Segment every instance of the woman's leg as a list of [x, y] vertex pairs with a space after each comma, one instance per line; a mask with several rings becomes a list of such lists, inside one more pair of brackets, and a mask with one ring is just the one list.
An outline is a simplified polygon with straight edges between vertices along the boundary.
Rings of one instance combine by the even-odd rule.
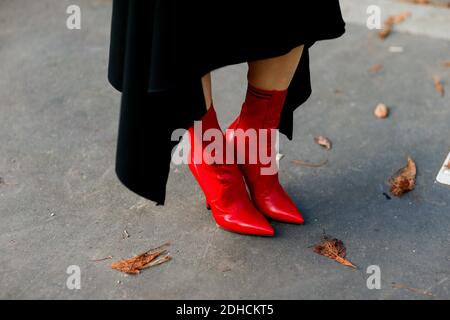
[[205, 101], [207, 109], [208, 109], [211, 107], [212, 103], [212, 87], [211, 74], [209, 73], [202, 78], [203, 91], [205, 99]]
[[198, 182], [206, 197], [207, 205], [211, 210], [216, 223], [223, 228], [230, 231], [239, 233], [263, 236], [274, 236], [274, 230], [262, 214], [255, 209], [247, 193], [245, 184], [242, 178], [242, 174], [237, 166], [218, 164], [220, 163], [208, 164], [205, 160], [212, 150], [206, 151], [212, 141], [203, 139], [207, 132], [216, 131], [218, 134], [212, 138], [224, 146], [225, 140], [221, 129], [218, 122], [212, 101], [211, 78], [209, 73], [202, 78], [203, 89], [207, 111], [201, 120], [201, 125], [198, 129], [194, 126], [189, 129], [189, 139], [191, 147], [188, 156], [188, 165], [195, 178]]
[[268, 90], [283, 90], [287, 89], [293, 77], [299, 63], [303, 50], [303, 45], [294, 49], [287, 54], [283, 56], [262, 60], [252, 62], [248, 63], [249, 67], [248, 80], [251, 85], [258, 88]]
[[[301, 57], [303, 50], [303, 46], [299, 46], [284, 56], [262, 60], [251, 62], [249, 64], [248, 80], [250, 84], [261, 89], [272, 90], [285, 90], [291, 82]], [[203, 90], [207, 109], [209, 109], [212, 104], [212, 85], [211, 74], [207, 73], [202, 79]]]
[[[279, 221], [300, 224], [305, 223], [302, 215], [288, 195], [283, 189], [279, 182], [275, 157], [276, 151], [273, 144], [277, 137], [273, 132], [278, 128], [288, 89], [299, 63], [304, 46], [300, 46], [283, 56], [271, 59], [257, 61], [249, 63], [249, 70], [248, 77], [249, 83], [246, 98], [239, 116], [227, 131], [227, 140], [235, 146], [238, 155], [246, 160], [241, 167], [254, 204], [259, 211], [271, 218]], [[255, 130], [260, 133], [264, 133], [261, 129], [266, 130], [268, 141], [258, 139], [258, 151], [253, 150], [244, 143], [244, 149], [239, 142], [238, 129], [248, 132], [248, 130]], [[270, 159], [270, 165], [265, 165], [261, 157], [262, 148], [267, 148], [267, 155]], [[253, 157], [258, 159], [255, 163], [249, 160]]]

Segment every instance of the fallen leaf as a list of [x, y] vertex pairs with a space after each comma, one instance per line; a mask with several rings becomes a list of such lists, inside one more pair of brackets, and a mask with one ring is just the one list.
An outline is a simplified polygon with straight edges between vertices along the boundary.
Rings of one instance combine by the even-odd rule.
[[346, 266], [357, 269], [357, 268], [353, 263], [346, 259], [346, 249], [342, 241], [331, 237], [326, 235], [324, 235], [320, 244], [314, 246], [312, 250], [316, 253], [334, 260], [343, 265]]
[[109, 260], [113, 258], [112, 256], [107, 256], [107, 257], [99, 259], [94, 259], [90, 261], [94, 262], [101, 262], [107, 260]]
[[411, 191], [415, 188], [417, 171], [416, 165], [414, 161], [410, 158], [408, 158], [407, 166], [399, 170], [389, 181], [391, 186], [390, 192], [395, 196], [400, 197], [406, 193]]
[[403, 22], [408, 18], [411, 16], [411, 12], [405, 11], [406, 12], [401, 12], [400, 14], [392, 16], [392, 20], [394, 25], [399, 24]]
[[401, 23], [405, 21], [412, 14], [409, 12], [403, 12], [397, 15], [393, 15], [389, 17], [385, 20], [383, 28], [378, 34], [381, 39], [385, 39], [386, 38], [391, 34], [393, 26]]
[[445, 94], [445, 90], [442, 82], [440, 78], [441, 77], [435, 76], [433, 78], [435, 89], [441, 96], [444, 96]]
[[323, 147], [328, 150], [330, 150], [332, 148], [332, 144], [330, 140], [327, 138], [323, 136], [318, 136], [314, 138], [315, 143]]
[[314, 168], [319, 168], [324, 166], [328, 163], [328, 159], [327, 159], [323, 161], [323, 162], [315, 164], [316, 163], [311, 163], [300, 160], [293, 160], [292, 163], [296, 165], [305, 167]]
[[412, 4], [427, 5], [437, 7], [450, 8], [450, 2], [438, 1], [436, 1], [436, 0], [432, 2], [429, 0], [400, 0], [403, 2], [414, 3]]
[[377, 105], [374, 111], [374, 115], [378, 118], [380, 119], [384, 119], [388, 117], [389, 115], [389, 111], [390, 111], [388, 107], [384, 104], [381, 103]]
[[383, 39], [383, 40], [385, 39], [391, 34], [392, 30], [392, 25], [384, 25], [383, 29], [378, 33], [379, 38]]
[[444, 65], [443, 63], [444, 67], [450, 68], [450, 60], [445, 62], [444, 61]]
[[379, 64], [377, 64], [373, 66], [368, 70], [372, 73], [378, 73], [383, 70], [383, 65]]
[[139, 255], [129, 259], [125, 259], [114, 263], [110, 266], [114, 269], [128, 274], [136, 275], [140, 273], [144, 269], [158, 265], [171, 260], [171, 258], [168, 254], [168, 250], [163, 249], [171, 244], [165, 244], [157, 248], [152, 249]]
[[411, 292], [424, 295], [426, 296], [435, 297], [435, 295], [425, 290], [413, 288], [410, 287], [402, 284], [400, 284], [393, 282], [392, 284], [392, 288], [399, 289], [405, 289]]

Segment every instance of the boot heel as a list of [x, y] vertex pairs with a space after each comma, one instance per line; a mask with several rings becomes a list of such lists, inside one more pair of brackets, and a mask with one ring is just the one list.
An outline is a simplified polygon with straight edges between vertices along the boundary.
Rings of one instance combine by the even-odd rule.
[[[194, 127], [189, 128], [189, 140], [190, 144], [189, 159], [188, 163], [189, 168], [202, 189], [206, 201], [201, 204], [210, 210], [215, 221], [223, 229], [237, 233], [269, 237], [274, 235], [274, 231], [272, 227], [262, 214], [255, 208], [251, 202], [241, 173], [236, 165], [209, 165], [203, 161], [196, 163], [194, 146], [199, 144], [202, 154], [209, 144], [205, 143], [203, 136], [207, 130], [214, 129], [221, 132], [213, 106], [212, 105], [202, 119], [203, 124], [202, 128], [203, 132], [197, 133]], [[225, 138], [223, 133], [220, 137], [225, 144]]]

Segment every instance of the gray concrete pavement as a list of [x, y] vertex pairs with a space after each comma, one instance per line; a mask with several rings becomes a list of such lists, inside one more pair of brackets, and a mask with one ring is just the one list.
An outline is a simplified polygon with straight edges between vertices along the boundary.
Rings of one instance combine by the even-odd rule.
[[400, 24], [395, 27], [396, 30], [417, 35], [422, 35], [433, 38], [437, 38], [446, 40], [450, 40], [450, 34], [448, 26], [450, 25], [450, 18], [449, 9], [442, 8], [449, 3], [445, 0], [435, 0], [429, 1], [431, 5], [416, 5], [411, 3], [414, 1], [402, 0], [340, 0], [343, 15], [346, 21], [352, 23], [366, 25], [369, 16], [367, 10], [369, 6], [375, 6], [380, 9], [381, 21], [385, 20], [391, 15], [397, 15], [403, 12], [410, 12], [410, 17]]
[[[110, 1], [80, 1], [83, 17], [82, 31], [70, 31], [65, 28], [65, 9], [72, 1], [2, 0], [0, 5], [0, 175], [3, 179], [0, 190], [0, 298], [79, 299], [167, 299], [254, 298], [285, 299], [450, 299], [450, 188], [435, 183], [434, 179], [449, 149], [450, 93], [443, 98], [436, 93], [431, 78], [436, 74], [450, 84], [450, 69], [442, 67], [442, 62], [450, 59], [450, 42], [425, 37], [396, 33], [383, 42], [362, 26], [349, 25], [347, 34], [340, 40], [319, 43], [310, 51], [314, 95], [296, 114], [295, 141], [282, 140], [282, 182], [303, 211], [307, 220], [305, 227], [275, 223], [277, 238], [264, 239], [233, 234], [217, 229], [210, 214], [203, 207], [203, 197], [186, 167], [172, 167], [166, 207], [157, 207], [126, 190], [114, 175], [114, 157], [120, 97], [106, 81], [109, 33]], [[222, 124], [227, 125], [237, 115], [245, 87], [245, 66], [239, 64], [214, 73], [215, 100]], [[90, 261], [112, 255], [115, 260], [137, 254], [167, 241], [171, 241], [172, 262], [144, 271], [139, 277], [128, 277], [110, 269], [110, 261], [96, 262]], [[387, 200], [382, 194], [388, 190], [386, 179], [405, 164], [408, 154], [416, 160], [419, 171], [417, 189], [401, 199]], [[354, 271], [313, 253], [309, 247], [320, 240], [323, 229], [346, 243], [349, 258], [361, 268]], [[368, 290], [366, 268], [371, 265], [381, 266], [382, 290]], [[66, 268], [77, 264], [81, 269], [81, 290], [68, 290]], [[392, 107], [391, 118], [377, 121], [371, 112], [379, 101]], [[335, 143], [332, 151], [325, 151], [313, 143], [313, 136], [327, 135]], [[318, 169], [294, 166], [292, 159], [314, 162], [329, 159], [328, 165]], [[431, 296], [408, 290], [392, 288], [392, 282], [429, 292]], [[368, 69], [379, 62], [385, 69], [378, 74], [369, 74]], [[402, 46], [403, 53], [389, 53], [389, 46]], [[121, 239], [125, 228], [131, 238]]]

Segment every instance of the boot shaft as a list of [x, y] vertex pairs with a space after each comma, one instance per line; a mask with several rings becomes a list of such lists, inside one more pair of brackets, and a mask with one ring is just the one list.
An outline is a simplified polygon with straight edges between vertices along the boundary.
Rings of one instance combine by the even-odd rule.
[[241, 112], [238, 127], [241, 128], [266, 129], [277, 129], [279, 125], [281, 114], [287, 95], [287, 90], [280, 91], [274, 90], [266, 90], [260, 89], [248, 84], [247, 94]]

